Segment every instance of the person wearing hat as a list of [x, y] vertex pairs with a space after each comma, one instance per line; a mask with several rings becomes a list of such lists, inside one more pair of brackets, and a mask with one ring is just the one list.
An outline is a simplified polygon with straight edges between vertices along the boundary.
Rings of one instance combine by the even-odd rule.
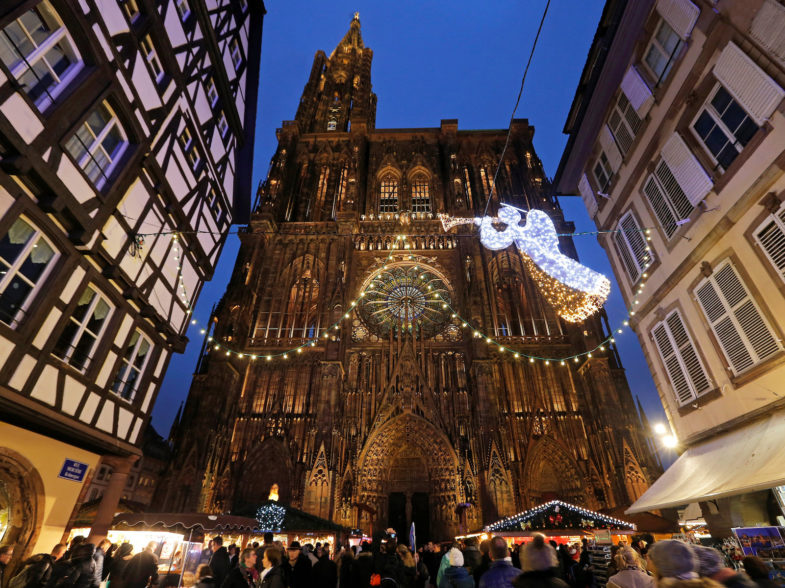
[[511, 582], [515, 588], [568, 588], [568, 584], [557, 576], [559, 565], [556, 550], [549, 544], [545, 542], [545, 536], [541, 534], [536, 534], [531, 542], [521, 546], [521, 561], [522, 573]]
[[658, 588], [723, 588], [719, 584], [709, 578], [699, 577], [698, 573], [699, 565], [698, 557], [690, 545], [678, 540], [665, 540], [654, 543], [649, 549], [647, 554], [649, 571], [654, 574]]
[[638, 553], [634, 550], [628, 547], [624, 547], [619, 549], [616, 556], [617, 560], [617, 572], [608, 578], [607, 585], [610, 588], [655, 588], [655, 580], [642, 569], [643, 564]]
[[468, 570], [464, 566], [464, 558], [462, 552], [456, 547], [452, 547], [445, 556], [448, 560], [449, 565], [444, 569], [442, 577], [438, 584], [437, 588], [475, 588], [474, 579], [469, 574]]
[[294, 540], [287, 548], [287, 558], [282, 565], [289, 588], [309, 588], [311, 585], [311, 579], [312, 565], [308, 557], [302, 553], [300, 543]]
[[729, 588], [756, 588], [756, 584], [744, 573], [733, 570], [725, 566], [722, 554], [714, 548], [697, 545], [692, 546], [699, 561], [699, 568], [698, 572], [700, 576], [709, 578]]

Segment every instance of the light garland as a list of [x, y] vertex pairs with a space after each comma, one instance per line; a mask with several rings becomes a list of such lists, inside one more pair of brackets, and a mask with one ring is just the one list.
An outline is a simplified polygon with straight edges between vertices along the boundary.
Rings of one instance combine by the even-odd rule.
[[275, 504], [269, 503], [263, 505], [257, 510], [256, 519], [259, 524], [259, 530], [265, 532], [273, 532], [282, 530], [286, 512], [286, 507]]
[[[572, 515], [588, 518], [574, 519], [580, 521], [582, 528], [603, 528], [596, 524], [599, 522], [611, 528], [625, 528], [629, 530], [636, 530], [636, 525], [632, 523], [559, 500], [553, 500], [544, 504], [511, 516], [506, 517], [485, 527], [486, 532], [504, 531], [555, 528], [575, 528], [566, 525], [571, 521], [566, 521], [561, 513], [562, 508], [566, 509]], [[554, 514], [547, 518], [543, 518], [549, 510], [552, 510]], [[532, 524], [533, 519], [537, 521], [538, 527]]]
[[[487, 248], [493, 250], [505, 249], [515, 243], [527, 268], [531, 272], [543, 295], [560, 316], [569, 322], [581, 322], [596, 312], [602, 307], [610, 292], [610, 282], [608, 278], [560, 252], [558, 245], [558, 237], [552, 219], [544, 212], [537, 209], [528, 210], [525, 226], [520, 227], [521, 215], [517, 208], [503, 204], [497, 217], [485, 216], [472, 219], [453, 219], [445, 215], [440, 217], [445, 231], [457, 225], [472, 222], [479, 226], [481, 243]], [[494, 223], [502, 223], [507, 226], [503, 231], [494, 227]]]

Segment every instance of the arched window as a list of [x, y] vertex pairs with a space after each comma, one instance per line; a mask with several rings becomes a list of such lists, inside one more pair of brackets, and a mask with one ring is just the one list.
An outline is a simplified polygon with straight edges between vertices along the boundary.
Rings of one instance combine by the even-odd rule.
[[427, 213], [431, 213], [431, 205], [429, 191], [429, 185], [428, 178], [425, 173], [419, 172], [414, 177], [412, 181], [412, 190], [411, 194], [412, 204], [412, 211], [416, 213], [420, 212]]
[[398, 181], [395, 175], [391, 172], [387, 172], [382, 177], [380, 183], [380, 200], [379, 213], [386, 213], [397, 212], [399, 208], [398, 191]]

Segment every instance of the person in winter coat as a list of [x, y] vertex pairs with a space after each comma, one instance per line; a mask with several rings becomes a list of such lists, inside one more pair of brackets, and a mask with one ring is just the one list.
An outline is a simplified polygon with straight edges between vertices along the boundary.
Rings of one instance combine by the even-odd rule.
[[311, 584], [312, 565], [307, 555], [303, 554], [299, 542], [294, 541], [288, 546], [287, 553], [287, 558], [282, 565], [288, 584], [289, 588], [310, 588]]
[[[252, 548], [245, 548], [240, 555], [240, 564], [236, 567], [231, 569], [220, 586], [223, 588], [255, 588], [259, 578], [259, 574], [255, 567], [256, 561], [256, 551]], [[214, 575], [215, 572], [211, 565]]]
[[126, 569], [128, 565], [133, 557], [133, 546], [129, 543], [122, 543], [113, 554], [111, 564], [108, 571], [108, 579], [112, 588], [126, 588]]
[[619, 571], [608, 578], [607, 585], [610, 588], [655, 588], [656, 584], [654, 578], [648, 575], [641, 567], [642, 562], [636, 552], [627, 546], [618, 550], [617, 557]]
[[473, 570], [473, 575], [476, 585], [479, 586], [482, 575], [490, 568], [491, 561], [490, 554], [490, 549], [491, 541], [486, 539], [480, 543], [479, 548], [481, 555], [481, 560], [479, 565]]
[[337, 564], [330, 559], [330, 555], [329, 546], [325, 545], [321, 550], [321, 554], [317, 561], [313, 566], [312, 571], [313, 586], [316, 588], [336, 588], [338, 576]]
[[512, 586], [516, 588], [568, 588], [568, 584], [557, 576], [559, 566], [556, 551], [551, 545], [546, 543], [543, 535], [537, 533], [532, 541], [521, 548], [521, 557], [522, 573], [513, 580]]
[[55, 546], [50, 554], [43, 553], [32, 556], [22, 564], [22, 568], [17, 575], [8, 582], [8, 588], [44, 588], [50, 579], [54, 565], [63, 555], [66, 549], [65, 544], [59, 544]]
[[281, 562], [283, 555], [281, 551], [274, 547], [270, 546], [265, 549], [263, 557], [263, 569], [261, 579], [261, 588], [286, 588], [286, 585], [282, 568], [281, 567]]
[[415, 558], [406, 545], [398, 545], [396, 551], [402, 563], [402, 580], [399, 584], [401, 588], [414, 588], [417, 571]]
[[746, 556], [742, 561], [743, 566], [748, 576], [757, 584], [758, 588], [777, 588], [778, 584], [769, 578], [769, 574], [770, 570], [764, 561], [758, 557], [754, 556]]
[[370, 583], [370, 579], [374, 569], [374, 561], [373, 554], [371, 550], [371, 545], [368, 541], [364, 541], [361, 545], [361, 550], [351, 567], [349, 588], [364, 588], [368, 587]]
[[[124, 575], [126, 583], [126, 588], [144, 588], [149, 585], [157, 585], [158, 581], [158, 559], [154, 552], [158, 546], [157, 542], [151, 540], [143, 551], [133, 556], [128, 563], [124, 571]], [[115, 581], [110, 577], [110, 585]]]
[[700, 576], [710, 578], [729, 588], [756, 588], [756, 584], [744, 573], [733, 570], [725, 566], [722, 554], [716, 548], [694, 545], [693, 548], [699, 560], [699, 568], [698, 572]]
[[414, 588], [425, 588], [430, 585], [430, 577], [428, 568], [422, 560], [420, 552], [414, 555], [415, 559], [415, 569], [416, 571]]
[[444, 569], [442, 577], [437, 588], [475, 588], [474, 580], [465, 567], [463, 555], [457, 547], [452, 547], [445, 556], [448, 560], [449, 566]]
[[96, 579], [99, 585], [101, 583], [103, 576], [103, 571], [106, 553], [112, 543], [107, 539], [103, 539], [94, 550], [93, 559], [95, 563], [95, 569]]
[[70, 584], [74, 588], [98, 588], [100, 583], [96, 576], [96, 566], [93, 557], [95, 550], [95, 546], [88, 543], [82, 543], [73, 549], [69, 560], [76, 573], [75, 580]]
[[231, 566], [230, 557], [227, 549], [223, 545], [223, 540], [221, 536], [215, 536], [212, 542], [214, 551], [209, 561], [209, 564], [213, 572], [214, 577], [218, 586], [221, 586], [229, 573]]
[[512, 560], [505, 538], [498, 536], [494, 536], [490, 542], [490, 552], [491, 562], [487, 571], [481, 576], [479, 584], [480, 588], [506, 588], [512, 586], [512, 581], [522, 573], [521, 570], [513, 566]]
[[345, 547], [340, 554], [338, 562], [338, 567], [339, 585], [343, 588], [350, 588], [352, 567], [355, 559], [353, 551], [347, 547]]
[[405, 574], [401, 560], [397, 553], [397, 541], [395, 538], [395, 531], [392, 529], [387, 529], [385, 539], [380, 543], [375, 540], [376, 550], [374, 556], [374, 573], [378, 574], [383, 583], [385, 578], [389, 578], [400, 585], [405, 582]]
[[699, 561], [697, 555], [689, 544], [676, 540], [665, 540], [654, 543], [649, 549], [647, 555], [649, 563], [648, 568], [654, 575], [658, 588], [721, 588], [720, 584], [709, 578], [698, 577]]
[[471, 537], [466, 539], [466, 547], [462, 552], [464, 559], [464, 565], [468, 570], [470, 574], [474, 573], [475, 569], [481, 565], [482, 555], [478, 547], [476, 538]]
[[212, 571], [208, 564], [199, 564], [196, 571], [195, 578], [195, 588], [220, 588], [216, 586], [215, 578]]

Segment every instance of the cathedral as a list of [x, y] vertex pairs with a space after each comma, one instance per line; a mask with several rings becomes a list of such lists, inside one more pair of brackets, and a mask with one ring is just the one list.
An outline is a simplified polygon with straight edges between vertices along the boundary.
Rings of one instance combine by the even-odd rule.
[[[484, 214], [508, 130], [458, 130], [458, 120], [443, 120], [437, 128], [376, 129], [376, 98], [371, 85], [372, 50], [363, 44], [358, 15], [330, 56], [318, 50], [293, 121], [284, 121], [267, 178], [259, 189], [250, 224], [240, 231], [241, 246], [227, 291], [214, 312], [210, 331], [184, 407], [173, 428], [174, 457], [157, 491], [155, 507], [168, 512], [253, 512], [276, 484], [281, 501], [347, 527], [376, 531], [393, 526], [403, 535], [414, 520], [418, 539], [446, 539], [555, 498], [598, 511], [631, 504], [660, 473], [614, 345], [569, 363], [524, 359], [523, 354], [546, 358], [568, 357], [596, 348], [611, 332], [602, 310], [580, 323], [565, 322], [549, 304], [515, 247], [493, 252], [482, 246], [471, 223], [445, 230], [437, 215], [471, 219]], [[540, 209], [552, 219], [559, 233], [572, 233], [532, 145], [534, 130], [524, 118], [514, 120], [489, 210], [496, 213], [499, 200], [525, 210]], [[561, 252], [578, 259], [572, 239], [560, 237]]]

